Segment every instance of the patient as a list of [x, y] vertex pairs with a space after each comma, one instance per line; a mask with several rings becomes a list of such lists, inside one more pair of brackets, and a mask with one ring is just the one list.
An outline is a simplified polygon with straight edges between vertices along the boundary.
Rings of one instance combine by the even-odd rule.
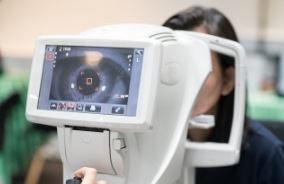
[[[248, 119], [244, 117], [245, 124], [243, 142], [241, 153], [240, 162], [232, 166], [208, 168], [196, 168], [196, 184], [206, 184], [210, 183], [217, 184], [283, 184], [284, 180], [284, 150], [283, 143], [259, 123]], [[198, 102], [193, 111], [193, 115], [207, 114], [214, 115], [216, 120], [216, 126], [210, 130], [198, 129], [190, 129], [188, 132], [188, 140], [201, 142], [205, 141], [218, 142], [228, 142], [233, 114], [234, 98], [235, 74], [234, 59], [211, 51], [213, 70], [203, 88]], [[199, 32], [213, 35], [236, 41], [238, 41], [235, 31], [229, 20], [220, 12], [213, 8], [195, 6], [182, 11], [171, 17], [163, 25], [176, 30], [185, 30]], [[76, 176], [83, 178], [83, 184], [102, 184], [106, 181], [95, 181], [96, 170], [89, 168], [82, 168], [75, 172]]]

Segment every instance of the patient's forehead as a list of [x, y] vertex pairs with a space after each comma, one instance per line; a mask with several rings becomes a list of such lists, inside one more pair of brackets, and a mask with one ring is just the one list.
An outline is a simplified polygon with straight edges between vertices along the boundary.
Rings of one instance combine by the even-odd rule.
[[193, 29], [191, 31], [203, 33], [208, 33], [205, 26], [203, 25], [199, 25], [201, 26], [196, 27]]

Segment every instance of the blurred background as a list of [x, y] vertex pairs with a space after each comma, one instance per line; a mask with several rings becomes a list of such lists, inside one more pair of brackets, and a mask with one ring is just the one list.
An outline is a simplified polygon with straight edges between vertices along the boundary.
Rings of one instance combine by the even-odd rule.
[[119, 23], [144, 23], [160, 25], [172, 15], [192, 5], [203, 5], [215, 7], [223, 12], [232, 22], [238, 34], [241, 44], [245, 47], [247, 54], [246, 62], [247, 66], [248, 108], [247, 113], [249, 117], [260, 121], [273, 131], [280, 139], [284, 140], [284, 61], [284, 24], [283, 20], [284, 14], [284, 0], [240, 0], [236, 1], [212, 0], [122, 0], [106, 0], [102, 1], [96, 0], [86, 0], [80, 1], [68, 0], [0, 0], [0, 53], [1, 57], [0, 80], [0, 178], [4, 184], [18, 184], [22, 183], [29, 184], [39, 183], [44, 184], [50, 183], [57, 184], [62, 183], [62, 168], [57, 147], [56, 132], [53, 128], [35, 125], [26, 121], [24, 116], [26, 95], [26, 91], [28, 84], [28, 79], [36, 38], [41, 35], [75, 35], [97, 26]]

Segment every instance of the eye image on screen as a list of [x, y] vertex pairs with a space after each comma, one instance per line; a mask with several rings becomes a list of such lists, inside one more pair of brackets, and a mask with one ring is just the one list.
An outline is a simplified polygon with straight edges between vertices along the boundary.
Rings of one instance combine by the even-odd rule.
[[[58, 110], [90, 112], [109, 114], [125, 114], [129, 108], [130, 114], [135, 114], [131, 108], [136, 110], [139, 84], [141, 69], [141, 62], [143, 58], [143, 49], [123, 48], [80, 47], [78, 46], [47, 46], [45, 56], [44, 70], [41, 88], [40, 97], [39, 108]], [[73, 104], [68, 108], [61, 104]]]
[[117, 95], [127, 95], [129, 90], [130, 74], [127, 70], [128, 64], [127, 57], [123, 58], [115, 53], [111, 54], [111, 58], [98, 51], [84, 51], [81, 55], [58, 58], [53, 71], [53, 78], [51, 87], [50, 100], [78, 101], [102, 103], [125, 104], [127, 103], [127, 98], [117, 98]]

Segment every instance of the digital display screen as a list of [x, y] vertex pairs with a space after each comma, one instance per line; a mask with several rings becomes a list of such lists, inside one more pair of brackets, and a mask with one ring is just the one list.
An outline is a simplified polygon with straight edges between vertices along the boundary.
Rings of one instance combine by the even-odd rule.
[[144, 48], [125, 48], [103, 47], [75, 46], [53, 45], [47, 45], [45, 49], [43, 69], [39, 98], [38, 109], [73, 112], [117, 115], [132, 116], [136, 115], [138, 97], [144, 53]]

